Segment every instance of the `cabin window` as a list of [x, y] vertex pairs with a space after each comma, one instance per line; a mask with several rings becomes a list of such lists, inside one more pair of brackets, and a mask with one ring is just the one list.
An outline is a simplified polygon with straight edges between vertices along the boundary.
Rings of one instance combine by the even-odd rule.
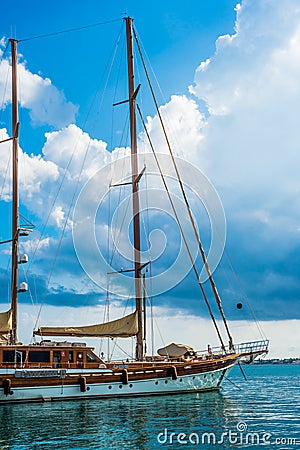
[[46, 363], [50, 362], [50, 351], [29, 351], [28, 354], [28, 361], [31, 363], [35, 363], [42, 362]]
[[69, 351], [68, 361], [71, 363], [74, 361], [74, 352], [73, 351]]
[[22, 350], [23, 351], [5, 350], [3, 350], [3, 362], [6, 363], [24, 363], [26, 358], [26, 351]]
[[89, 362], [96, 362], [98, 361], [96, 357], [92, 353], [88, 352], [86, 354], [86, 361]]

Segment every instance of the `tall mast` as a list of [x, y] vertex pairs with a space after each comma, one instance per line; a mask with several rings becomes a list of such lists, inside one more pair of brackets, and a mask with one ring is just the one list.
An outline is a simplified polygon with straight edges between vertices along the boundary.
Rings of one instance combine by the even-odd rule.
[[12, 123], [13, 145], [13, 149], [12, 170], [13, 174], [12, 186], [13, 190], [12, 207], [12, 273], [11, 277], [12, 287], [11, 299], [12, 321], [12, 327], [10, 339], [11, 344], [17, 344], [17, 322], [18, 290], [18, 235], [19, 231], [18, 226], [18, 208], [19, 204], [18, 185], [18, 125], [19, 127], [18, 118], [18, 106], [17, 83], [17, 40], [11, 39], [12, 77]]
[[139, 199], [138, 184], [139, 177], [138, 168], [137, 145], [136, 116], [136, 104], [135, 99], [136, 95], [134, 77], [133, 41], [132, 34], [132, 18], [125, 18], [126, 24], [127, 51], [128, 69], [129, 102], [130, 108], [130, 126], [131, 148], [132, 189], [133, 209], [133, 222], [134, 244], [134, 263], [135, 285], [136, 309], [138, 317], [138, 327], [136, 353], [136, 360], [143, 360], [143, 337], [142, 294], [140, 250], [141, 250], [140, 227]]

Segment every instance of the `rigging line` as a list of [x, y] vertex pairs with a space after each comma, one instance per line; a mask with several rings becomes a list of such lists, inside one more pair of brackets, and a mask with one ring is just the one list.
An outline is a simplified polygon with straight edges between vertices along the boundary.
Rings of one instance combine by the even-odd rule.
[[60, 238], [59, 242], [55, 255], [52, 265], [51, 269], [46, 285], [44, 294], [42, 298], [41, 303], [36, 321], [35, 323], [35, 327], [36, 327], [39, 320], [42, 308], [44, 304], [48, 289], [56, 263], [62, 243], [63, 238], [69, 219], [74, 200], [76, 195], [79, 182], [82, 172], [87, 154], [86, 150], [85, 156], [77, 181], [76, 187], [75, 187], [69, 210], [66, 218]]
[[154, 354], [154, 349], [155, 343], [154, 338], [155, 340], [154, 331], [154, 323], [153, 304], [153, 292], [152, 273], [152, 262], [150, 261], [149, 273], [150, 277], [149, 284], [149, 291], [150, 291], [149, 295], [148, 300], [150, 304], [151, 330], [151, 340], [152, 348], [151, 346], [152, 354], [153, 356]]
[[[64, 171], [62, 178], [55, 196], [52, 203], [46, 220], [44, 223], [41, 233], [29, 264], [28, 263], [27, 272], [28, 272], [31, 266], [34, 261], [35, 256], [41, 241], [43, 237], [50, 218], [54, 207], [58, 198], [60, 192], [67, 175], [70, 166], [73, 160], [78, 145], [80, 140], [79, 136], [75, 144], [73, 152]], [[84, 129], [86, 125], [94, 103], [96, 98], [97, 92], [96, 92], [92, 101], [84, 122], [83, 127]], [[92, 138], [90, 136], [89, 141], [87, 146], [86, 153], [88, 152], [89, 147], [91, 143]], [[116, 40], [116, 47], [119, 40], [120, 40], [120, 36], [121, 32]]]
[[[110, 262], [110, 266], [112, 265], [113, 259], [117, 250], [121, 237], [121, 231], [125, 220], [130, 203], [131, 198], [130, 197], [127, 199], [127, 203], [126, 207], [121, 224], [119, 228], [117, 239], [113, 240], [113, 248], [111, 257]], [[118, 211], [117, 212], [118, 214]]]
[[244, 299], [245, 299], [251, 314], [257, 327], [261, 337], [264, 339], [267, 339], [265, 334], [260, 324], [260, 323], [256, 317], [253, 309], [250, 302], [249, 301], [248, 297], [243, 285], [240, 280], [235, 270], [232, 262], [230, 257], [228, 253], [225, 248], [224, 252], [228, 262], [233, 274], [235, 277], [238, 284], [239, 285], [243, 295]]
[[[35, 326], [36, 327], [40, 317], [42, 308], [45, 301], [45, 300], [50, 282], [55, 266], [59, 253], [61, 247], [64, 234], [70, 217], [72, 208], [74, 203], [78, 188], [82, 173], [84, 168], [88, 153], [89, 148], [91, 144], [92, 139], [90, 139], [87, 147], [85, 153], [80, 169], [77, 180], [76, 186], [75, 186], [69, 209], [65, 221], [57, 249], [51, 269], [47, 282], [45, 290], [41, 303], [40, 307], [36, 321]], [[74, 151], [73, 153], [72, 157], [74, 155]]]
[[[146, 285], [145, 288], [144, 286], [146, 299], [150, 307], [150, 315], [151, 335], [151, 354], [153, 357], [154, 353], [154, 337], [153, 320], [152, 293], [152, 286], [151, 277], [152, 275], [150, 270], [149, 290], [149, 294]], [[150, 268], [151, 266], [151, 260], [150, 262]]]
[[[117, 247], [120, 241], [122, 228], [130, 203], [130, 196], [127, 201], [127, 204], [122, 221], [121, 226], [120, 226], [117, 238], [112, 240], [112, 247], [113, 245], [112, 253], [110, 259], [110, 265], [111, 267], [116, 251], [117, 251]], [[128, 112], [125, 123], [123, 128], [122, 135], [119, 142], [120, 142], [117, 152], [116, 160], [117, 159], [119, 159], [120, 152], [122, 143], [124, 138], [124, 144], [124, 145], [126, 149], [126, 143], [128, 140], [128, 135], [129, 131], [127, 126], [128, 124], [129, 117], [129, 113]], [[118, 195], [118, 205], [120, 205], [122, 192], [125, 192], [125, 186], [119, 188]], [[124, 176], [125, 162], [126, 157], [124, 155], [123, 157], [123, 161], [121, 173], [122, 177]], [[116, 217], [115, 222], [118, 223], [119, 217], [119, 208], [118, 208], [116, 213]], [[125, 135], [125, 130], [127, 130], [127, 134], [125, 138], [124, 137]], [[111, 180], [113, 176], [111, 170]]]
[[[146, 183], [146, 190], [145, 188], [146, 194], [146, 221], [144, 215], [145, 214], [141, 214], [141, 222], [145, 237], [145, 240], [147, 244], [147, 248], [148, 260], [150, 264], [152, 260], [152, 255], [150, 243], [149, 238], [149, 217], [148, 213], [149, 211], [148, 198], [148, 194], [147, 181]], [[148, 295], [146, 287], [144, 286], [146, 297], [149, 301], [151, 307], [151, 302]], [[152, 313], [152, 308], [151, 308], [150, 309], [150, 316]], [[151, 343], [152, 341], [152, 335], [151, 337]], [[147, 224], [147, 226], [146, 227], [146, 222]], [[148, 225], [148, 231], [147, 228]], [[143, 313], [146, 314], [146, 312]]]
[[[230, 295], [234, 300], [234, 297], [236, 302], [238, 299], [238, 294], [232, 282], [229, 277], [227, 272], [221, 260], [219, 266], [223, 274], [223, 278], [226, 279]], [[251, 327], [251, 323], [249, 319], [245, 316], [247, 315], [243, 315], [243, 318], [240, 320], [247, 322], [248, 326]], [[264, 337], [263, 337], [260, 332], [261, 339], [265, 340], [264, 339]], [[234, 329], [234, 327], [232, 324], [232, 329]]]
[[[121, 349], [121, 352], [128, 356], [130, 359], [133, 358], [131, 357], [133, 356], [128, 353], [120, 346], [115, 342], [115, 338], [114, 341], [114, 345], [119, 348], [120, 351]], [[112, 355], [111, 356], [112, 358]]]
[[[107, 248], [108, 256], [110, 253], [110, 237], [109, 228], [111, 213], [111, 192], [109, 188], [108, 197], [108, 209], [107, 228]], [[109, 321], [109, 284], [110, 278], [108, 274], [106, 276], [107, 280], [106, 293], [106, 300], [105, 307], [104, 311], [103, 322], [106, 320]]]
[[11, 156], [11, 152], [9, 152], [8, 160], [6, 169], [5, 174], [3, 180], [0, 196], [0, 199], [4, 200], [2, 199], [4, 198], [2, 198], [5, 185], [7, 177], [9, 167], [10, 167]]
[[[111, 188], [109, 188], [108, 197], [109, 206], [108, 208], [107, 231], [107, 246], [108, 258], [110, 254], [110, 236], [109, 229], [110, 231], [111, 209]], [[109, 322], [109, 282], [110, 279], [107, 273], [107, 281], [106, 300], [103, 321], [104, 321], [106, 317]], [[106, 82], [104, 91], [106, 90], [112, 69], [116, 56], [121, 36], [121, 31], [116, 43], [115, 50], [110, 67]], [[111, 147], [112, 149], [113, 133], [113, 122], [114, 118], [112, 114], [112, 120], [111, 143]], [[98, 115], [100, 110], [103, 103], [104, 95], [103, 93], [98, 110]], [[121, 62], [120, 62], [118, 70], [117, 80], [119, 80]], [[109, 341], [108, 339], [107, 347], [107, 351], [108, 357], [110, 353], [109, 346]], [[118, 83], [116, 83], [114, 95], [114, 100], [116, 96], [117, 86]], [[122, 62], [122, 57], [123, 51], [120, 58]], [[97, 125], [95, 120], [94, 127]], [[123, 22], [122, 24], [122, 30], [123, 28]], [[123, 49], [124, 51], [124, 44]], [[114, 107], [113, 110], [114, 112]]]
[[5, 55], [10, 43], [10, 40], [8, 40], [4, 50], [2, 54], [0, 60], [0, 64], [4, 58]]
[[121, 68], [123, 64], [123, 60], [125, 47], [125, 43], [123, 40], [123, 45], [122, 47], [120, 61], [117, 73], [117, 81], [115, 84], [114, 94], [113, 98], [112, 113], [111, 128], [110, 145], [111, 151], [113, 147], [113, 143], [114, 139], [113, 136], [115, 127], [114, 126], [114, 118], [115, 120], [114, 109], [115, 109], [113, 105], [116, 103], [117, 90], [119, 85], [120, 74], [121, 72]]
[[[247, 366], [247, 370], [248, 380], [250, 379], [251, 381], [253, 373], [254, 374], [257, 373], [258, 368], [259, 364], [253, 363], [247, 364], [246, 362]], [[267, 355], [266, 353], [261, 355], [260, 356], [259, 360], [261, 360], [267, 357]]]
[[149, 261], [151, 261], [152, 260], [151, 247], [149, 239], [150, 226], [149, 225], [149, 207], [148, 194], [147, 175], [145, 174], [145, 184], [146, 202], [146, 221], [145, 218], [145, 214], [141, 214], [141, 217], [142, 227], [147, 245], [147, 252], [149, 256]]
[[29, 270], [34, 261], [35, 256], [38, 250], [39, 246], [42, 241], [44, 234], [53, 210], [57, 200], [67, 174], [69, 168], [73, 159], [75, 152], [76, 147], [77, 149], [77, 142], [74, 148], [74, 149], [74, 150], [68, 163], [63, 174], [62, 178], [55, 196], [53, 200], [50, 208], [45, 222], [40, 233], [40, 236], [35, 247], [30, 261], [27, 267], [27, 272], [29, 272]]
[[96, 27], [103, 25], [120, 21], [121, 19], [114, 19], [109, 21], [99, 22], [85, 26], [77, 27], [73, 28], [59, 31], [45, 34], [41, 35], [38, 35], [26, 38], [20, 39], [18, 41], [19, 43], [28, 41], [33, 40], [60, 35], [69, 33], [81, 30]]
[[119, 34], [117, 38], [113, 54], [108, 72], [106, 80], [104, 86], [101, 98], [99, 104], [98, 108], [94, 122], [92, 132], [93, 134], [96, 128], [98, 118], [103, 105], [104, 99], [104, 98], [110, 78], [115, 61], [118, 49], [122, 34], [123, 24], [122, 22], [122, 26]]
[[[116, 158], [114, 159], [118, 160], [120, 156], [121, 150], [121, 146], [123, 145], [126, 152], [126, 147], [127, 147], [129, 131], [128, 128], [129, 117], [129, 113], [127, 113], [122, 132], [116, 152]], [[124, 163], [123, 161], [123, 170], [124, 169]], [[124, 160], [126, 156], [123, 156]], [[124, 143], [124, 144], [121, 143], [125, 142]], [[125, 134], [126, 131], [126, 136]], [[123, 172], [124, 170], [121, 171]]]
[[233, 345], [233, 340], [231, 335], [229, 329], [224, 313], [222, 306], [221, 299], [218, 292], [211, 273], [200, 238], [195, 223], [189, 204], [185, 190], [180, 175], [177, 164], [175, 160], [168, 136], [162, 118], [153, 89], [151, 82], [140, 47], [135, 31], [134, 30], [134, 34], [142, 62], [155, 106], [166, 142], [173, 164], [175, 170], [182, 195], [185, 202], [190, 221], [196, 238], [201, 255], [211, 286], [215, 299], [223, 321], [229, 340], [229, 347], [231, 348]]
[[5, 84], [3, 92], [3, 96], [1, 104], [1, 107], [0, 120], [2, 120], [2, 115], [4, 111], [5, 107], [4, 109], [5, 96], [7, 89], [9, 74], [9, 72], [10, 66], [8, 65], [6, 77]]
[[[104, 323], [106, 319], [107, 323], [109, 321], [110, 313], [110, 294], [109, 290], [110, 286], [110, 279], [108, 273], [106, 276], [106, 298], [104, 311], [103, 316], [103, 323]], [[109, 256], [110, 250], [110, 234], [109, 232], [110, 228], [109, 228], [111, 213], [111, 191], [109, 188], [108, 197], [108, 207], [107, 228], [107, 251]], [[107, 338], [107, 354], [109, 358], [110, 352], [110, 348], [109, 344], [110, 344], [109, 338]], [[104, 346], [104, 342], [102, 338], [100, 346], [100, 353], [102, 350], [102, 343]]]
[[[128, 140], [129, 130], [128, 124], [129, 120], [129, 112], [127, 112], [126, 118], [120, 138], [119, 143], [117, 150], [116, 160], [118, 160], [120, 155], [122, 144], [123, 141], [124, 143], [125, 151]], [[122, 55], [118, 71], [118, 80], [119, 80], [121, 65], [123, 59], [124, 49], [124, 43], [122, 50]], [[123, 187], [123, 190], [119, 188], [119, 193], [118, 204], [120, 204], [122, 191], [124, 191], [126, 187]], [[124, 174], [125, 161], [125, 157], [123, 155], [123, 164], [121, 173]], [[110, 264], [112, 264], [112, 260], [113, 260], [116, 249], [114, 246], [114, 249], [112, 253]], [[118, 220], [119, 210], [117, 210], [116, 221], [117, 222]], [[115, 88], [114, 101], [116, 97], [116, 90]], [[127, 130], [126, 137], [125, 135], [126, 129]], [[126, 215], [127, 210], [127, 208], [125, 213]]]
[[[36, 309], [37, 309], [38, 304], [36, 303], [34, 299], [30, 288], [30, 283], [29, 285], [28, 280], [25, 269], [23, 266], [22, 268], [24, 279], [25, 279], [27, 283], [29, 288], [28, 290], [32, 306]], [[36, 289], [36, 285], [35, 283], [35, 287]]]
[[150, 242], [149, 238], [150, 234], [150, 230], [149, 209], [149, 199], [148, 192], [149, 194], [148, 185], [148, 176], [146, 171], [145, 176], [146, 199], [146, 212], [147, 210], [146, 219], [147, 230], [146, 237], [148, 246], [149, 258], [150, 262], [149, 273], [150, 278], [149, 281], [149, 289], [148, 302], [150, 305], [150, 319], [151, 341], [151, 346], [152, 356], [154, 353], [154, 338], [153, 315], [153, 299], [152, 292], [153, 294], [152, 287], [152, 258]]
[[168, 187], [157, 156], [155, 151], [148, 131], [140, 109], [138, 104], [137, 108], [146, 134], [160, 174], [163, 183], [167, 194], [178, 226], [190, 259], [192, 267], [196, 276], [198, 284], [201, 290], [203, 297], [216, 330], [219, 339], [223, 350], [226, 352], [225, 346], [216, 321], [200, 278], [200, 276], [194, 262], [192, 254], [187, 240], [184, 232], [178, 215], [173, 201]]
[[6, 270], [6, 275], [8, 276], [3, 277], [0, 283], [0, 289], [1, 291], [5, 283], [7, 282], [8, 294], [7, 299], [8, 297], [8, 302], [11, 303], [11, 289], [9, 277], [10, 273], [11, 258], [11, 254], [10, 254], [7, 265]]
[[[128, 209], [130, 205], [130, 199], [131, 201], [130, 195], [127, 200], [127, 204], [119, 230], [117, 237], [113, 242], [113, 248], [111, 257], [110, 262], [110, 266], [112, 265], [113, 259], [117, 250], [119, 242], [120, 242], [121, 235], [121, 231], [127, 214]], [[119, 191], [118, 205], [120, 204], [121, 198], [121, 194], [122, 190], [125, 191], [125, 186], [123, 186]], [[124, 173], [125, 161], [125, 157], [123, 157], [122, 175], [122, 177]], [[117, 209], [116, 218], [116, 223], [117, 223], [119, 216], [119, 208]]]
[[135, 37], [136, 41], [138, 41], [143, 49], [143, 52], [139, 52], [146, 55], [148, 66], [150, 67], [151, 71], [156, 83], [163, 100], [166, 104], [166, 100], [167, 101], [162, 90], [158, 79], [152, 66], [150, 58], [149, 58], [142, 41], [137, 31], [136, 27], [134, 27]]
[[[43, 237], [49, 220], [62, 187], [67, 175], [70, 166], [75, 154], [80, 137], [79, 137], [74, 147], [74, 148], [73, 152], [63, 173], [59, 186], [48, 213], [46, 220], [44, 224], [32, 256], [31, 260], [28, 265], [27, 269], [27, 273], [28, 272], [31, 266], [34, 261], [35, 256]], [[89, 147], [91, 142], [91, 137], [88, 143], [86, 153], [87, 153]]]
[[[122, 144], [123, 141], [125, 149], [128, 141], [129, 127], [128, 128], [129, 117], [129, 113], [127, 110], [126, 118], [124, 122], [124, 124], [121, 136], [119, 140], [119, 144], [117, 150], [117, 154], [116, 159], [120, 158], [119, 157], [120, 152]], [[113, 107], [112, 111], [114, 112], [115, 105], [116, 101], [117, 90], [119, 83], [121, 68], [122, 67], [125, 50], [125, 42], [123, 42], [123, 44], [121, 54], [120, 62], [117, 75], [117, 82], [115, 86], [115, 88], [113, 100]], [[114, 113], [112, 116], [112, 127], [111, 144], [111, 148], [112, 148], [114, 125]], [[127, 133], [125, 138], [124, 138], [126, 129]]]
[[[128, 305], [130, 298], [132, 298], [132, 293], [130, 293], [127, 298], [126, 303], [123, 310], [123, 316], [122, 314], [123, 318], [125, 316]], [[113, 343], [114, 341], [114, 345], [113, 347], [110, 355], [110, 359], [108, 360], [111, 360], [113, 356], [115, 350], [115, 346], [116, 348], [118, 338], [114, 338]]]
[[224, 375], [224, 379], [231, 383], [231, 384], [240, 390], [241, 390], [243, 389], [227, 377]]
[[[240, 279], [234, 267], [231, 259], [228, 252], [227, 251], [225, 247], [223, 252], [226, 258], [232, 273], [234, 276], [240, 289], [242, 295], [248, 306], [251, 315], [259, 333], [261, 338], [264, 339], [262, 340], [267, 339], [266, 335], [264, 332], [260, 323], [256, 317], [253, 309], [250, 302], [249, 301], [247, 294], [243, 285], [242, 284]], [[237, 294], [236, 290], [233, 285], [228, 276], [224, 267], [222, 267], [222, 262], [221, 265], [225, 277], [229, 286], [232, 290], [234, 292]], [[215, 229], [216, 233], [216, 237], [218, 238], [221, 244], [221, 240], [219, 230], [217, 226]], [[252, 323], [248, 320], [247, 320], [248, 324]]]
[[[168, 359], [169, 359], [169, 355], [166, 347], [167, 347], [163, 337], [161, 333], [160, 329], [158, 325], [158, 322], [154, 316], [154, 321], [158, 332], [164, 349], [165, 349]], [[152, 356], [154, 356], [154, 352], [153, 350]]]
[[[76, 142], [74, 146], [74, 149], [71, 156], [65, 169], [60, 183], [57, 191], [50, 208], [45, 222], [44, 223], [40, 236], [38, 240], [31, 259], [27, 267], [27, 273], [31, 266], [34, 261], [35, 256], [41, 241], [44, 235], [46, 228], [54, 207], [58, 198], [60, 192], [67, 175], [70, 166], [76, 152], [77, 147], [81, 138], [82, 137], [78, 137]], [[96, 98], [97, 92], [94, 96], [84, 122], [83, 125], [83, 130], [86, 125], [94, 103]], [[85, 159], [86, 159], [86, 155], [90, 146], [92, 139], [93, 138], [89, 137], [89, 142], [86, 149]], [[120, 39], [121, 31], [116, 40], [116, 47]], [[99, 86], [98, 89], [99, 91]]]
[[240, 363], [240, 361], [237, 362], [237, 363], [239, 367], [245, 381], [249, 381], [248, 380], [244, 371]]
[[147, 230], [146, 237], [150, 260], [152, 259], [151, 254], [151, 249], [149, 237], [150, 231], [149, 209], [149, 199], [148, 192], [149, 194], [148, 183], [148, 176], [146, 172], [145, 175], [145, 181], [146, 199], [146, 226]]
[[[127, 204], [124, 213], [123, 217], [116, 239], [112, 239], [112, 249], [109, 263], [111, 267], [121, 238], [121, 232], [127, 213], [128, 209], [130, 205], [130, 197], [128, 197]], [[124, 124], [122, 135], [120, 139], [120, 143], [118, 148], [117, 153], [116, 159], [119, 159], [119, 155], [121, 150], [121, 147], [125, 133], [126, 128], [127, 130], [127, 134], [124, 140], [124, 145], [126, 149], [126, 143], [128, 140], [128, 133], [129, 133], [127, 125], [128, 124], [129, 114], [127, 114], [125, 125]], [[118, 196], [118, 200], [117, 204], [120, 206], [122, 193], [126, 192], [125, 191], [125, 186], [119, 187]], [[126, 156], [123, 156], [123, 161], [121, 173], [121, 179], [123, 179], [124, 173]], [[115, 223], [118, 224], [119, 218], [119, 207], [116, 212], [116, 216]], [[112, 173], [110, 177], [113, 177]]]
[[54, 269], [62, 243], [63, 238], [64, 234], [69, 218], [69, 214], [68, 214], [66, 219], [64, 225], [60, 238], [58, 246], [55, 255], [50, 272], [47, 281], [45, 289], [38, 312], [34, 327], [34, 329], [36, 328], [39, 321], [43, 305], [44, 305], [45, 300], [52, 275], [54, 271]]

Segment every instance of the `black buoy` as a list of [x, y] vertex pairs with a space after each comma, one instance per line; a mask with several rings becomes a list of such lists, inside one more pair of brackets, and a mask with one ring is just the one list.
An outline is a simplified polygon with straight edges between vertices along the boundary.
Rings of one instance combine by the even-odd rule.
[[236, 304], [237, 309], [242, 309], [243, 306], [242, 303], [237, 303], [237, 306]]

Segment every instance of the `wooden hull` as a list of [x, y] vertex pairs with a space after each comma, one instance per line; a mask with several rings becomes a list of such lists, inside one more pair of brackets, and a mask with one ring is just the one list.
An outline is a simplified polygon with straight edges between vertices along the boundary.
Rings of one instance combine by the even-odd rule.
[[[130, 369], [123, 371], [100, 373], [66, 374], [63, 378], [57, 377], [16, 378], [12, 373], [5, 376], [1, 373], [2, 385], [0, 392], [0, 403], [37, 402], [100, 398], [127, 397], [150, 395], [177, 394], [200, 392], [219, 389], [222, 381], [236, 361], [231, 359], [226, 361], [211, 362], [211, 370], [208, 369], [208, 364], [194, 364], [189, 366], [181, 364], [165, 367], [147, 367]], [[34, 371], [30, 370], [31, 376]], [[44, 375], [40, 370], [40, 375]]]

